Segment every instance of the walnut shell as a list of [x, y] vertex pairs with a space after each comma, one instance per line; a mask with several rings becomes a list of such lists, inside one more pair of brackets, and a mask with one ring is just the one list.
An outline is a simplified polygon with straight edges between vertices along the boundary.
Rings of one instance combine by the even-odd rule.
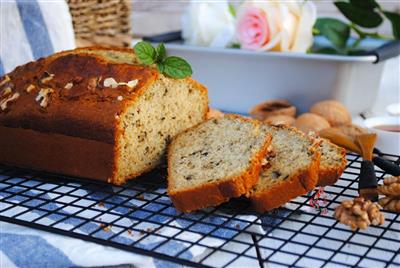
[[271, 115], [273, 116], [269, 116], [263, 121], [273, 125], [289, 125], [287, 126], [293, 125], [294, 121], [295, 123], [295, 118], [291, 116], [285, 115]]
[[326, 101], [321, 101], [316, 103], [310, 108], [310, 112], [319, 115], [323, 117], [333, 126], [338, 126], [351, 124], [351, 116], [349, 112], [345, 106], [339, 102], [338, 101], [330, 100], [324, 100]]
[[317, 133], [322, 130], [330, 127], [330, 125], [328, 121], [324, 118], [318, 115], [310, 113], [304, 113], [297, 118], [293, 125], [294, 126], [300, 130], [307, 134], [311, 131]]
[[351, 125], [344, 125], [336, 127], [336, 129], [340, 131], [343, 134], [353, 138], [354, 140], [355, 138], [355, 137], [359, 135], [368, 133], [369, 131], [366, 129], [354, 124], [349, 124]]
[[250, 112], [249, 112], [251, 116], [257, 119], [264, 121], [267, 117], [275, 115], [285, 115], [293, 117], [295, 117], [296, 113], [296, 107], [293, 106], [288, 100], [282, 99], [278, 99], [276, 100], [272, 100], [263, 102], [258, 104], [252, 108]]

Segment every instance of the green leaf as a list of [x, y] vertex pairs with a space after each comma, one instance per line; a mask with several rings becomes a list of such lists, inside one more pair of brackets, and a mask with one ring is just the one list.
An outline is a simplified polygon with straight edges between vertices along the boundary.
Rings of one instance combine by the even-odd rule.
[[374, 0], [350, 0], [350, 3], [355, 6], [364, 9], [373, 10], [375, 8], [379, 7], [379, 4]]
[[166, 55], [166, 51], [164, 43], [160, 43], [156, 48], [157, 60], [157, 62], [161, 62], [165, 59]]
[[323, 47], [312, 51], [314, 53], [321, 54], [325, 54], [334, 55], [341, 54], [340, 52], [335, 49], [331, 47]]
[[384, 11], [386, 12], [383, 12], [386, 17], [387, 18], [389, 19], [392, 25], [393, 37], [394, 35], [395, 39], [400, 39], [400, 14], [394, 13], [395, 12], [390, 12]]
[[236, 10], [232, 3], [229, 3], [228, 5], [230, 14], [234, 17], [236, 17]]
[[234, 43], [229, 47], [231, 48], [240, 49], [241, 47], [240, 43]]
[[345, 23], [337, 19], [329, 18], [319, 18], [316, 23], [314, 27], [318, 30], [320, 34], [324, 36], [336, 47], [340, 49], [344, 49], [346, 47], [347, 41], [350, 35], [350, 27]]
[[347, 54], [352, 56], [356, 56], [365, 55], [366, 51], [361, 49], [351, 49], [353, 50], [349, 50]]
[[150, 65], [155, 63], [158, 71], [170, 77], [178, 79], [184, 78], [192, 74], [192, 70], [190, 65], [184, 59], [177, 57], [172, 56], [166, 58], [166, 51], [165, 47], [163, 43], [161, 43], [155, 48], [148, 42], [143, 41], [138, 43], [134, 46], [134, 50], [141, 64]]
[[142, 42], [138, 42], [134, 47], [134, 50], [136, 55], [138, 58], [140, 63], [147, 65], [149, 65], [153, 64], [156, 60], [156, 51], [150, 43], [144, 41], [140, 41]]
[[170, 77], [180, 79], [184, 78], [191, 75], [192, 74], [192, 70], [190, 65], [183, 59], [178, 57], [172, 56], [167, 58], [163, 61], [162, 65], [164, 66], [163, 69], [163, 73]]
[[313, 27], [312, 32], [313, 35], [316, 36], [320, 35], [321, 34], [319, 30], [317, 28]]
[[163, 63], [157, 63], [157, 68], [160, 73], [164, 73], [164, 67]]
[[349, 3], [345, 2], [335, 2], [336, 7], [341, 11], [346, 18], [358, 25], [362, 27], [369, 28], [374, 28], [380, 25], [383, 21], [382, 17], [377, 13], [371, 10], [369, 10], [363, 9]]

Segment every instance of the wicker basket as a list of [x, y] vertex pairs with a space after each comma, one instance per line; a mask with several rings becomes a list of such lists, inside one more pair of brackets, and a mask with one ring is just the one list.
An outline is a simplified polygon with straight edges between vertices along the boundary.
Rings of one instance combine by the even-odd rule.
[[75, 33], [76, 43], [78, 47], [92, 45], [103, 45], [122, 46], [126, 47], [129, 46], [132, 38], [131, 31], [131, 2], [128, 0], [68, 0], [68, 3], [72, 18]]

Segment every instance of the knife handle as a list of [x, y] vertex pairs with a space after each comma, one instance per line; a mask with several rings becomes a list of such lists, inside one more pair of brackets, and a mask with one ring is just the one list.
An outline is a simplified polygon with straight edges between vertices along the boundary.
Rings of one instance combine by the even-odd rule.
[[360, 173], [359, 180], [359, 189], [372, 188], [376, 188], [377, 186], [377, 180], [374, 168], [374, 163], [372, 163], [372, 161], [367, 160], [363, 160], [361, 163]]
[[382, 157], [378, 156], [377, 156], [373, 158], [373, 160], [374, 164], [383, 170], [387, 173], [394, 176], [400, 176], [400, 166]]

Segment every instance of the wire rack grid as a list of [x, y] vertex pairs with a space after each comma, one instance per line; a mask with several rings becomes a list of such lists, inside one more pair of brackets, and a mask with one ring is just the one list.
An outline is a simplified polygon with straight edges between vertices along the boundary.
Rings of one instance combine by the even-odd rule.
[[[384, 211], [386, 220], [384, 226], [372, 226], [365, 230], [352, 231], [347, 227], [337, 222], [333, 217], [334, 208], [342, 201], [357, 196], [357, 182], [361, 159], [358, 155], [347, 154], [348, 166], [336, 185], [326, 187], [322, 196], [316, 197], [315, 192], [296, 198], [281, 208], [264, 214], [253, 213], [247, 200], [239, 198], [215, 208], [211, 208], [188, 214], [181, 213], [175, 210], [166, 192], [165, 171], [159, 170], [132, 181], [123, 186], [114, 186], [97, 181], [46, 174], [34, 171], [4, 166], [0, 166], [0, 220], [89, 241], [156, 258], [188, 266], [226, 267], [273, 266], [317, 267], [328, 266], [344, 266], [375, 267], [400, 266], [400, 219], [399, 214]], [[381, 169], [375, 168], [380, 181], [386, 175]], [[399, 164], [400, 157], [392, 155], [384, 156]], [[320, 205], [319, 210], [310, 205], [313, 201]]]

